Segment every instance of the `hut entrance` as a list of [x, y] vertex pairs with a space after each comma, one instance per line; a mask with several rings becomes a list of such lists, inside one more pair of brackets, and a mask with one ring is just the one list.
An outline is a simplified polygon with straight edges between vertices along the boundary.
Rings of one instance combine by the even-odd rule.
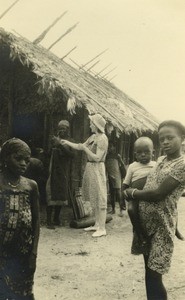
[[43, 147], [43, 142], [44, 136], [43, 132], [44, 128], [44, 118], [41, 114], [37, 114], [33, 113], [32, 114], [28, 114], [14, 115], [13, 120], [13, 125], [12, 132], [13, 136], [17, 137], [37, 147]]

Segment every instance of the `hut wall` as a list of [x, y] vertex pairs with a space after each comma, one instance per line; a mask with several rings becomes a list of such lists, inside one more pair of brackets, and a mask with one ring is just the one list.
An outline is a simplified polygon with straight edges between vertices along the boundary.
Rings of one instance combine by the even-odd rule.
[[8, 136], [8, 120], [6, 114], [5, 116], [1, 116], [0, 119], [0, 146], [7, 140]]
[[[73, 116], [72, 123], [72, 131], [71, 133], [75, 143], [83, 143], [89, 136], [90, 131], [89, 128], [88, 112], [83, 108], [79, 110], [77, 114]], [[81, 187], [82, 183], [82, 180], [86, 162], [86, 156], [83, 152], [79, 151], [76, 151], [75, 158], [73, 159], [72, 168], [72, 186], [73, 192], [77, 187]]]

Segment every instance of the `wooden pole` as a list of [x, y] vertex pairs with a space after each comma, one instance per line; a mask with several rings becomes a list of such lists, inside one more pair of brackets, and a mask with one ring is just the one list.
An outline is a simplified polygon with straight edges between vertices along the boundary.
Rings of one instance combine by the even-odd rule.
[[111, 63], [109, 64], [100, 71], [97, 73], [95, 77], [99, 77], [97, 76], [99, 75], [111, 65]]
[[117, 76], [117, 74], [115, 75], [108, 80], [110, 81]]
[[109, 49], [106, 49], [100, 53], [93, 58], [89, 61], [80, 67], [80, 69], [85, 67], [86, 66], [98, 57], [107, 51]]
[[55, 26], [55, 24], [68, 12], [66, 11], [56, 19], [55, 20], [52, 24], [45, 29], [33, 42], [35, 44], [37, 44], [41, 42], [49, 31], [50, 31], [51, 28]]
[[16, 33], [19, 37], [24, 38], [24, 37], [15, 30], [13, 29], [12, 31]]
[[117, 68], [118, 67], [114, 67], [114, 68], [110, 70], [110, 71], [103, 75], [103, 76], [105, 79], [107, 75], [111, 73], [111, 72]]
[[65, 58], [78, 47], [76, 46], [72, 48], [69, 52], [64, 55], [61, 59], [62, 60]]
[[9, 6], [0, 16], [0, 19], [2, 19], [10, 10], [14, 5], [17, 5], [15, 4], [19, 2], [19, 0], [15, 0], [17, 1], [13, 1], [15, 2]]
[[64, 37], [68, 34], [77, 26], [79, 22], [75, 24], [71, 27], [63, 34], [52, 44], [50, 46], [48, 49], [49, 50], [55, 45]]
[[76, 63], [73, 59], [70, 58], [71, 61], [78, 67], [80, 67], [80, 65]]
[[88, 69], [87, 68], [87, 73], [89, 71], [96, 65], [101, 61], [99, 60], [97, 61]]

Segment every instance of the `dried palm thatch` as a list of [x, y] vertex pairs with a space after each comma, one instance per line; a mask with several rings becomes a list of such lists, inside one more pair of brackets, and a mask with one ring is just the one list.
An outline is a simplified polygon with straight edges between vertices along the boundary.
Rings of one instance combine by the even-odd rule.
[[[70, 113], [75, 113], [75, 108], [84, 106], [88, 110], [89, 114], [96, 113], [100, 113], [104, 116], [106, 120], [113, 124], [120, 131], [128, 133], [133, 132], [135, 133], [149, 131], [151, 132], [156, 131], [158, 125], [158, 121], [139, 104], [109, 82], [100, 78], [96, 78], [83, 70], [78, 70], [66, 63], [51, 52], [41, 46], [36, 45], [24, 38], [15, 36], [11, 33], [6, 32], [4, 29], [0, 29], [0, 52], [3, 47], [9, 49], [9, 60], [12, 61], [18, 60], [23, 65], [27, 72], [34, 74], [36, 81], [32, 87], [32, 88], [36, 90], [38, 97], [38, 102], [41, 101], [40, 109], [44, 111], [48, 105], [49, 109], [57, 102], [57, 110], [64, 105], [68, 108]], [[34, 109], [33, 105], [28, 108], [30, 109]]]

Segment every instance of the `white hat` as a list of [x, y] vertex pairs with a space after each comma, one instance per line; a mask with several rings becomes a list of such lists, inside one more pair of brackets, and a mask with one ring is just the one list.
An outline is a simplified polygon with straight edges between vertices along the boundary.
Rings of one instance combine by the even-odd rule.
[[101, 115], [97, 113], [98, 114], [96, 114], [89, 116], [90, 119], [95, 126], [103, 133], [105, 132], [105, 129], [106, 121]]

